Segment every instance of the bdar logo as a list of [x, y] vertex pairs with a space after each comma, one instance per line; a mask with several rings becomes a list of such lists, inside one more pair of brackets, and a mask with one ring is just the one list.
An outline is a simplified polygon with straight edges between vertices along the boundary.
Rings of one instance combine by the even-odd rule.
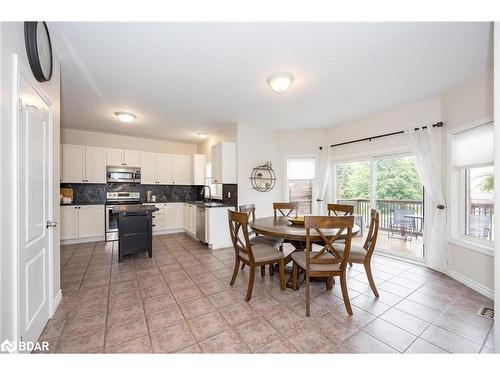
[[16, 350], [15, 345], [15, 344], [6, 339], [0, 345], [0, 351], [5, 352], [11, 353], [12, 354]]

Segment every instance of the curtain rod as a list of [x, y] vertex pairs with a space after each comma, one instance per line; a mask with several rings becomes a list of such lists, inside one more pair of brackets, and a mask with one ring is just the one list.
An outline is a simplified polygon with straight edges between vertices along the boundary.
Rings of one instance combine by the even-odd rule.
[[[351, 141], [344, 142], [336, 144], [331, 144], [330, 147], [335, 147], [349, 144], [361, 142], [366, 141], [371, 141], [374, 139], [382, 138], [384, 137], [402, 134], [404, 134], [404, 131], [398, 131], [396, 132], [388, 133], [380, 135], [369, 137], [359, 139]], [[443, 122], [438, 122], [434, 124], [433, 123], [432, 127], [441, 127], [443, 126]], [[428, 127], [423, 125], [422, 129], [426, 129]], [[421, 128], [414, 128], [414, 130], [418, 130]], [[319, 149], [322, 150], [322, 146], [320, 146]]]

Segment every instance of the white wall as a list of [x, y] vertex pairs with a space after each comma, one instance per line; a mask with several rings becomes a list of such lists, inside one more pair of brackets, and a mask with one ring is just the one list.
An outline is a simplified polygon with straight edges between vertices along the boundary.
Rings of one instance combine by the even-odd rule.
[[[441, 97], [434, 97], [393, 109], [358, 120], [338, 125], [330, 128], [301, 131], [284, 131], [279, 133], [280, 143], [281, 148], [285, 154], [294, 155], [318, 154], [318, 146], [334, 144], [402, 130], [409, 127], [435, 123], [441, 120]], [[332, 157], [337, 160], [365, 154], [372, 154], [383, 153], [395, 149], [407, 149], [403, 136], [393, 136], [370, 141], [336, 147], [332, 150]]]
[[[442, 117], [445, 124], [445, 130], [449, 131], [455, 128], [461, 127], [478, 120], [493, 116], [493, 74], [491, 70], [488, 70], [470, 79], [442, 96]], [[450, 259], [450, 263], [449, 267], [452, 275], [463, 281], [467, 281], [480, 288], [484, 288], [486, 293], [491, 297], [493, 293], [494, 274], [493, 265], [493, 256], [478, 252], [466, 247], [451, 243], [449, 244]], [[443, 153], [446, 169], [448, 164], [447, 157], [447, 152]], [[443, 142], [443, 150], [445, 151], [447, 146], [446, 139]], [[446, 187], [452, 181], [446, 181]], [[449, 205], [455, 202], [448, 202]]]
[[279, 177], [274, 189], [268, 192], [260, 192], [253, 189], [249, 178], [253, 169], [258, 166], [267, 163], [265, 162], [270, 160], [277, 176], [282, 176], [282, 152], [279, 146], [279, 133], [275, 131], [257, 128], [243, 124], [238, 124], [237, 129], [237, 172], [238, 194], [238, 205], [254, 203], [256, 206], [256, 216], [261, 217], [273, 215], [272, 203], [282, 201], [283, 197], [282, 189], [283, 185], [283, 179]]
[[[19, 62], [26, 72], [30, 72], [25, 49], [24, 36], [24, 24], [20, 22], [5, 22], [0, 24], [1, 29], [0, 34], [1, 38], [0, 45], [1, 91], [0, 95], [1, 119], [0, 135], [1, 149], [1, 193], [0, 197], [1, 217], [0, 236], [1, 240], [0, 255], [1, 276], [0, 287], [1, 314], [0, 325], [0, 341], [6, 338], [17, 340], [17, 328], [16, 323], [17, 307], [16, 276], [17, 262], [17, 204], [16, 200], [17, 188], [17, 166], [16, 162], [17, 154], [17, 126], [14, 122], [17, 104], [13, 95], [15, 91], [13, 54], [17, 54]], [[53, 103], [53, 135], [52, 144], [54, 152], [53, 165], [53, 196], [51, 208], [54, 220], [59, 222], [59, 174], [60, 96], [60, 68], [58, 59], [55, 55], [53, 77], [49, 83], [39, 83], [39, 87]], [[53, 287], [51, 293], [52, 297], [56, 297], [60, 289], [60, 264], [59, 229], [57, 226], [53, 236]]]
[[197, 145], [197, 154], [205, 154], [207, 162], [211, 160], [211, 148], [212, 146], [221, 142], [237, 142], [237, 125], [234, 125], [212, 135], [211, 135], [205, 140]]
[[[500, 197], [500, 110], [500, 98], [499, 94], [500, 90], [500, 23], [495, 22], [494, 27], [494, 111], [495, 131], [495, 195]], [[500, 311], [500, 241], [497, 241], [495, 245], [494, 268], [495, 277], [494, 278], [494, 286], [495, 298], [494, 307], [496, 311]], [[494, 325], [494, 345], [496, 353], [500, 353], [500, 324], [496, 323]], [[495, 238], [500, 238], [500, 221], [496, 219], [494, 231]], [[498, 217], [498, 206], [495, 210], [495, 216]]]
[[[486, 117], [493, 115], [493, 84], [492, 71], [488, 70], [471, 78], [459, 86], [442, 95], [406, 105], [358, 120], [339, 125], [331, 128], [302, 131], [284, 131], [279, 133], [279, 143], [281, 151], [282, 164], [286, 155], [302, 155], [318, 154], [318, 146], [343, 142], [391, 132], [399, 131], [409, 127], [432, 124], [442, 120], [445, 124], [443, 129], [445, 133], [449, 130]], [[489, 296], [492, 292], [494, 275], [492, 257], [455, 244], [450, 244], [451, 260], [451, 276], [455, 277]], [[403, 136], [392, 136], [371, 141], [337, 147], [332, 150], [332, 157], [337, 160], [348, 159], [365, 155], [381, 155], [387, 153], [407, 150]], [[443, 137], [442, 153], [443, 157], [443, 180], [446, 195], [447, 179], [447, 150], [446, 137]], [[282, 181], [286, 176], [280, 175]]]
[[[326, 133], [326, 139], [332, 144], [393, 132], [400, 131], [410, 127], [414, 127], [436, 123], [441, 120], [441, 104], [440, 97], [434, 97], [432, 98], [412, 103], [396, 108], [362, 119], [344, 124], [328, 129]], [[336, 147], [333, 151], [333, 155], [340, 158], [346, 155], [364, 153], [384, 153], [386, 150], [394, 148], [406, 148], [404, 137], [397, 135], [378, 139], [371, 141]]]
[[84, 145], [99, 147], [118, 148], [152, 152], [180, 154], [190, 155], [197, 152], [197, 145], [193, 144], [169, 141], [157, 139], [145, 138], [104, 133], [66, 128], [61, 128], [61, 143]]

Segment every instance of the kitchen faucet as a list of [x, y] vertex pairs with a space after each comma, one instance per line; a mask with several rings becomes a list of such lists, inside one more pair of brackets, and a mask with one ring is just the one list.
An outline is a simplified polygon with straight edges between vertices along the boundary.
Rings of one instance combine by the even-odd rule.
[[213, 200], [212, 199], [212, 194], [211, 187], [207, 185], [204, 185], [201, 192], [203, 196], [203, 201], [205, 201], [205, 188], [208, 188], [209, 190], [209, 201]]

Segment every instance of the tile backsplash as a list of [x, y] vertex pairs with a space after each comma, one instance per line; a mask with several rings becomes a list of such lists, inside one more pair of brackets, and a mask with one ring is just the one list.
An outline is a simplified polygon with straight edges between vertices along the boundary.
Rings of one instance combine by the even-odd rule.
[[146, 185], [138, 184], [116, 183], [111, 183], [106, 186], [109, 192], [123, 191], [139, 191], [141, 194], [141, 198], [144, 202], [146, 199], [146, 191], [150, 190], [154, 196], [155, 195], [158, 202], [179, 202], [201, 200], [203, 199], [201, 193], [202, 186], [182, 185]]
[[100, 204], [105, 202], [106, 198], [107, 184], [91, 184], [69, 183], [61, 183], [60, 188], [73, 188], [73, 201], [77, 203], [95, 203]]
[[[139, 191], [141, 195], [141, 200], [146, 201], [146, 191], [150, 190], [157, 198], [157, 202], [179, 202], [203, 200], [202, 190], [202, 186], [182, 185], [149, 185], [120, 183], [98, 184], [60, 183], [60, 188], [72, 188], [74, 193], [74, 202], [81, 203], [104, 203], [106, 200], [106, 192], [129, 191]], [[223, 187], [223, 202], [232, 205], [237, 205], [237, 184], [225, 184]], [[227, 197], [227, 192], [230, 192], [230, 198]]]

